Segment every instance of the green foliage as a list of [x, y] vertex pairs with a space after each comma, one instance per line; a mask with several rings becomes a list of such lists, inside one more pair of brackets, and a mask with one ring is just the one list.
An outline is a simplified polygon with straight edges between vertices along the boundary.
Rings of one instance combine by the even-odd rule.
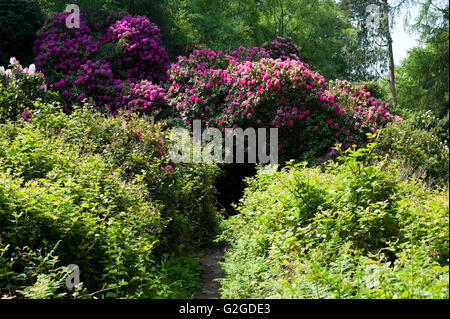
[[24, 118], [28, 117], [22, 113], [25, 112], [30, 112], [30, 116], [34, 110], [36, 100], [47, 101], [55, 101], [58, 97], [55, 92], [48, 91], [43, 74], [30, 71], [29, 68], [34, 68], [34, 64], [24, 70], [18, 61], [10, 65], [11, 69], [6, 70], [0, 66], [0, 123], [4, 122], [7, 120], [15, 120], [22, 115]]
[[342, 164], [330, 163], [324, 170], [306, 167], [306, 163], [287, 166], [280, 171], [262, 167], [257, 176], [248, 180], [248, 187], [238, 209], [241, 213], [226, 221], [226, 230], [222, 238], [231, 242], [233, 248], [228, 251], [224, 264], [227, 276], [222, 282], [222, 297], [227, 298], [448, 298], [449, 292], [448, 248], [449, 196], [448, 191], [440, 193], [427, 189], [420, 183], [401, 181], [396, 168], [383, 162], [368, 163], [378, 158], [373, 153], [374, 144], [370, 144], [367, 149], [349, 150], [339, 158]]
[[[70, 117], [57, 110], [59, 106], [41, 105], [31, 121], [1, 124], [0, 135], [0, 242], [3, 248], [1, 263], [0, 287], [8, 287], [12, 296], [22, 293], [23, 297], [58, 297], [67, 292], [61, 284], [63, 274], [56, 268], [76, 263], [81, 269], [81, 280], [86, 291], [78, 293], [77, 298], [91, 297], [94, 292], [107, 297], [148, 298], [186, 298], [194, 294], [200, 274], [198, 261], [184, 256], [200, 242], [212, 237], [218, 217], [209, 187], [200, 187], [214, 180], [215, 170], [211, 165], [194, 167], [175, 166], [169, 171], [164, 141], [166, 132], [146, 118], [123, 114], [115, 118], [106, 118], [91, 109], [76, 109]], [[53, 248], [58, 243], [51, 255], [58, 258], [51, 271], [41, 267], [28, 268], [33, 253]], [[21, 254], [18, 250], [29, 250], [28, 254]], [[20, 289], [35, 285], [33, 289]]]
[[420, 34], [420, 40], [424, 45], [410, 50], [407, 57], [403, 61], [401, 66], [396, 69], [398, 81], [398, 100], [401, 107], [409, 110], [422, 111], [426, 111], [431, 110], [434, 115], [440, 118], [445, 117], [449, 110], [449, 4], [442, 1], [430, 1], [423, 2], [420, 7], [421, 10], [413, 29]]
[[379, 9], [380, 19], [385, 10], [390, 18], [394, 10], [384, 1], [370, 0], [343, 0], [338, 2], [341, 9], [345, 14], [349, 20], [353, 22], [354, 28], [353, 32], [355, 33], [353, 39], [355, 43], [360, 49], [355, 52], [354, 57], [354, 63], [365, 66], [356, 74], [358, 80], [365, 80], [377, 78], [379, 70], [383, 71], [387, 71], [388, 52], [386, 46], [386, 34], [383, 30], [384, 21], [378, 20], [380, 23], [380, 28], [373, 28], [372, 24], [366, 21], [372, 21], [370, 15], [372, 11], [367, 8], [374, 5]]
[[[62, 298], [69, 296], [76, 297], [83, 291], [82, 284], [70, 292], [64, 289], [66, 279], [70, 272], [64, 267], [56, 267], [60, 260], [54, 253], [59, 243], [59, 241], [51, 251], [43, 253], [41, 249], [34, 251], [27, 246], [10, 249], [10, 245], [3, 245], [0, 240], [0, 282], [10, 282], [7, 285], [0, 288], [0, 298], [14, 298], [16, 293], [20, 296], [33, 299]], [[16, 287], [10, 285], [12, 282], [24, 285]], [[16, 267], [23, 268], [23, 273], [18, 273]], [[29, 287], [25, 285], [32, 283]], [[10, 258], [7, 258], [9, 254]]]
[[[164, 122], [154, 123], [151, 118], [139, 117], [134, 114], [122, 114], [114, 118], [106, 118], [101, 114], [85, 108], [77, 109], [68, 117], [64, 113], [48, 116], [47, 110], [43, 110], [33, 122], [51, 135], [56, 135], [65, 143], [72, 145], [80, 145], [82, 152], [88, 154], [92, 153], [101, 155], [105, 162], [113, 167], [121, 169], [126, 180], [141, 176], [153, 200], [164, 205], [161, 212], [171, 222], [168, 227], [173, 230], [166, 234], [171, 237], [165, 239], [167, 244], [176, 246], [187, 241], [208, 241], [208, 237], [213, 236], [216, 222], [214, 179], [218, 172], [216, 166], [207, 164], [189, 165], [181, 163], [177, 165], [171, 164], [168, 156], [170, 131]], [[169, 166], [173, 167], [173, 171], [166, 171]]]
[[390, 101], [390, 94], [388, 86], [384, 84], [386, 83], [382, 83], [382, 80], [373, 80], [369, 81], [364, 81], [360, 83], [365, 86], [366, 90], [371, 93], [371, 96], [379, 100], [386, 101]]
[[205, 43], [209, 48], [229, 51], [241, 45], [248, 47], [259, 46], [279, 36], [286, 37], [291, 36], [293, 41], [321, 74], [330, 78], [343, 77], [353, 81], [354, 75], [361, 72], [360, 64], [356, 63], [354, 58], [360, 49], [356, 44], [354, 31], [350, 22], [346, 18], [335, 1], [323, 0], [313, 2], [305, 0], [295, 0], [248, 2], [234, 0], [229, 2], [217, 1], [194, 0], [187, 5], [180, 1], [180, 9], [174, 10], [177, 18], [177, 27], [192, 43]]
[[[424, 48], [414, 48], [408, 52], [408, 56], [403, 62], [401, 67], [397, 68], [398, 76], [399, 74], [398, 89], [399, 105], [404, 108], [421, 111], [431, 110], [438, 116], [443, 116], [449, 109], [449, 99], [448, 50], [448, 33], [447, 36], [447, 48], [433, 46], [433, 44], [429, 44]], [[445, 49], [447, 53], [445, 60], [440, 60], [445, 53]], [[440, 65], [434, 65], [440, 62]]]
[[[417, 126], [406, 120], [388, 124], [380, 133], [378, 137], [376, 151], [381, 154], [391, 159], [396, 159], [403, 162], [406, 175], [417, 175], [416, 178], [425, 175], [428, 183], [437, 184], [443, 186], [448, 185], [449, 179], [449, 150], [447, 144], [443, 143], [430, 126], [433, 119], [426, 115], [416, 120]], [[448, 135], [448, 126], [446, 131]]]
[[[0, 179], [2, 203], [1, 216], [1, 235], [4, 241], [12, 247], [29, 247], [34, 250], [61, 241], [57, 251], [63, 265], [75, 263], [84, 271], [83, 281], [91, 289], [101, 289], [103, 284], [112, 285], [135, 284], [136, 278], [141, 279], [142, 289], [152, 282], [148, 275], [151, 263], [150, 254], [157, 239], [156, 235], [164, 225], [156, 208], [151, 204], [148, 194], [139, 179], [126, 183], [121, 180], [120, 171], [111, 171], [98, 155], [79, 156], [76, 151], [70, 150], [59, 141], [53, 141], [29, 128], [9, 128], [5, 126], [2, 129], [2, 162], [3, 172]], [[18, 273], [23, 273], [23, 265], [16, 263], [15, 268]], [[37, 168], [39, 171], [27, 174]], [[45, 167], [41, 167], [40, 163], [46, 163]]]

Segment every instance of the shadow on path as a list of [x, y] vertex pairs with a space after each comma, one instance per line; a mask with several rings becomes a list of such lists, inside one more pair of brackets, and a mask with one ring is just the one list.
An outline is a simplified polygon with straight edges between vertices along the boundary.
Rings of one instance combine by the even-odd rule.
[[204, 270], [204, 274], [200, 284], [200, 288], [196, 294], [194, 299], [219, 299], [220, 297], [219, 289], [221, 284], [215, 280], [217, 279], [225, 277], [225, 272], [219, 264], [223, 259], [225, 252], [226, 247], [222, 246], [223, 247], [208, 247], [204, 249], [201, 255], [201, 263]]

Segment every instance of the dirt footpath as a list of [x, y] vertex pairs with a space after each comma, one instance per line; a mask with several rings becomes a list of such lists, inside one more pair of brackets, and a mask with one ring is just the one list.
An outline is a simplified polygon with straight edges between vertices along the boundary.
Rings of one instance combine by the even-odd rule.
[[225, 252], [226, 247], [207, 247], [203, 252], [201, 256], [201, 263], [204, 270], [204, 274], [200, 284], [200, 288], [196, 294], [195, 299], [219, 299], [220, 297], [219, 289], [221, 284], [214, 279], [225, 278], [225, 272], [219, 264], [223, 259]]

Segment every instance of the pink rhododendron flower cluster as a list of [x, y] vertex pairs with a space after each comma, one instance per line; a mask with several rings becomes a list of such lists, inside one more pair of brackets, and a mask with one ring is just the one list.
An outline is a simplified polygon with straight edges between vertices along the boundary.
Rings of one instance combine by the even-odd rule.
[[[347, 147], [353, 144], [363, 144], [366, 140], [366, 132], [374, 131], [381, 125], [396, 118], [387, 110], [389, 105], [373, 98], [362, 88], [357, 89], [347, 82], [327, 82], [320, 74], [310, 69], [301, 60], [260, 58], [252, 59], [241, 53], [241, 59], [237, 53], [246, 51], [241, 48], [229, 55], [219, 51], [206, 49], [196, 50], [188, 57], [180, 57], [179, 61], [171, 67], [169, 74], [168, 101], [174, 111], [182, 117], [186, 125], [190, 125], [194, 119], [202, 119], [205, 125], [224, 129], [230, 127], [279, 127], [279, 149], [288, 157], [298, 157], [306, 150], [316, 156], [320, 156], [330, 152], [333, 146], [340, 143]], [[255, 50], [253, 56], [260, 55]], [[350, 85], [347, 91], [345, 85]]]
[[132, 83], [130, 92], [127, 96], [123, 96], [123, 100], [127, 102], [126, 108], [132, 111], [138, 111], [149, 112], [165, 108], [167, 104], [166, 99], [167, 99], [163, 88], [159, 86], [155, 85], [151, 82], [146, 80], [144, 80], [137, 84]]
[[340, 109], [353, 115], [355, 122], [355, 126], [363, 128], [368, 128], [371, 132], [375, 132], [376, 128], [390, 120], [399, 121], [401, 118], [394, 114], [389, 110], [390, 104], [383, 101], [380, 101], [371, 96], [370, 92], [365, 91], [365, 85], [355, 85], [348, 81], [336, 79], [335, 81], [330, 81], [329, 90], [329, 94], [336, 96], [335, 103], [339, 105]]

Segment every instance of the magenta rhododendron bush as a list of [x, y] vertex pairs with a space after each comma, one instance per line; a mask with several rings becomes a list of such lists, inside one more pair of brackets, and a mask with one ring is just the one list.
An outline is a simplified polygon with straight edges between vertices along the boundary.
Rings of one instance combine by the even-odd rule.
[[85, 12], [81, 15], [80, 28], [68, 29], [65, 24], [65, 20], [69, 13], [54, 13], [52, 19], [47, 19], [35, 43], [34, 49], [37, 56], [36, 66], [45, 73], [48, 83], [53, 85], [61, 94], [67, 108], [73, 103], [91, 97], [99, 108], [114, 112], [119, 109], [128, 107], [128, 103], [135, 105], [135, 101], [128, 101], [127, 95], [130, 83], [138, 83], [143, 80], [159, 83], [167, 79], [167, 70], [170, 62], [166, 51], [162, 46], [161, 36], [158, 27], [145, 17], [133, 17], [127, 14], [117, 14], [113, 17], [109, 16], [103, 27], [98, 24], [92, 26], [88, 25]]
[[119, 52], [112, 61], [114, 69], [123, 80], [127, 79], [134, 83], [142, 79], [152, 80], [153, 82], [158, 83], [167, 80], [167, 70], [170, 65], [169, 58], [166, 51], [162, 46], [161, 36], [159, 28], [146, 17], [139, 16], [135, 18], [127, 16], [111, 24], [107, 31], [105, 42], [114, 44], [119, 50]]
[[166, 107], [167, 99], [163, 88], [159, 86], [155, 85], [149, 81], [144, 80], [137, 84], [131, 83], [131, 89], [128, 96], [124, 96], [123, 99], [130, 102], [127, 103], [129, 110], [134, 111], [138, 110], [147, 111], [155, 111]]
[[300, 60], [287, 57], [276, 59], [267, 58], [266, 49], [252, 50], [241, 48], [228, 55], [222, 52], [205, 49], [196, 50], [188, 57], [180, 57], [179, 62], [171, 66], [168, 93], [168, 100], [174, 111], [182, 117], [185, 125], [190, 125], [194, 119], [204, 120], [204, 125], [218, 128], [239, 127], [244, 129], [248, 127], [279, 127], [279, 148], [283, 159], [307, 156], [316, 157], [334, 152], [333, 147], [338, 143], [346, 147], [354, 144], [360, 145], [366, 142], [366, 133], [375, 131], [387, 121], [398, 119], [388, 111], [389, 104], [375, 99], [362, 87], [338, 80], [329, 83], [318, 73], [308, 68], [309, 64], [305, 64]]

